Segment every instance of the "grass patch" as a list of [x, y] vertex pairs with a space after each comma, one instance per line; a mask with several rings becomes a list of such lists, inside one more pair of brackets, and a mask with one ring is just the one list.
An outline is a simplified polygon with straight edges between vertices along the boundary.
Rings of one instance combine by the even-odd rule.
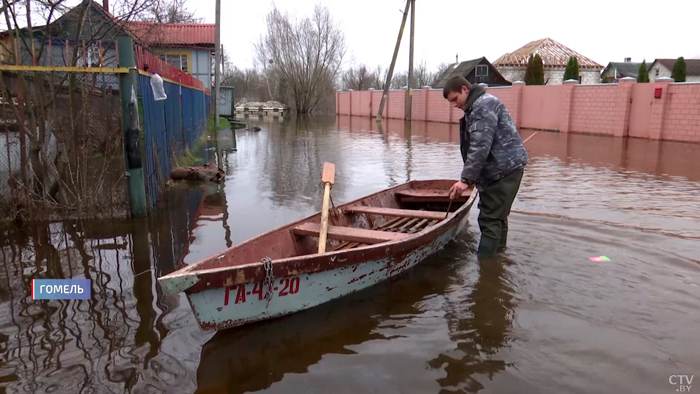
[[180, 167], [196, 166], [205, 164], [205, 159], [197, 155], [202, 152], [206, 149], [207, 139], [207, 134], [203, 134], [197, 141], [195, 145], [192, 149], [186, 149], [182, 158], [177, 161], [177, 166]]
[[211, 135], [212, 137], [216, 137], [216, 131], [231, 129], [231, 125], [228, 119], [220, 117], [219, 123], [218, 130], [215, 125], [214, 116], [210, 116], [207, 120], [207, 134]]
[[[207, 118], [207, 132], [200, 137], [192, 149], [186, 149], [183, 157], [177, 161], [177, 166], [181, 167], [194, 166], [205, 164], [205, 159], [198, 154], [202, 154], [207, 147], [208, 137], [210, 137], [213, 141], [216, 137], [217, 128], [215, 126], [214, 116], [213, 115]], [[225, 130], [231, 128], [231, 124], [227, 119], [220, 117], [218, 130]]]

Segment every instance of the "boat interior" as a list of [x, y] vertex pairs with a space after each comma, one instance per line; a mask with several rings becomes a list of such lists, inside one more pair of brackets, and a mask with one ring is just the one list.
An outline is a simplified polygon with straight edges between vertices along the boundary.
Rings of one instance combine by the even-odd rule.
[[[472, 191], [468, 189], [460, 198], [450, 201], [448, 192], [454, 181], [448, 180], [435, 181], [413, 181], [395, 188], [389, 189], [336, 207], [330, 206], [327, 234], [326, 252], [334, 252], [399, 240], [438, 224], [448, 218], [448, 212], [453, 213], [468, 201]], [[186, 269], [209, 269], [253, 263], [267, 257], [273, 260], [313, 254], [318, 253], [318, 245], [321, 228], [321, 214], [319, 213], [304, 220], [289, 224], [242, 243], [199, 263], [190, 266]]]

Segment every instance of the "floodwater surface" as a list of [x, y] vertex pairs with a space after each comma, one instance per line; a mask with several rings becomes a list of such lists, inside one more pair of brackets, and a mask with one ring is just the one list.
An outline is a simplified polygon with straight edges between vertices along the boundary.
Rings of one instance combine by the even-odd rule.
[[[213, 334], [200, 331], [185, 295], [163, 296], [155, 279], [185, 264], [190, 264], [255, 235], [320, 210], [322, 194], [320, 175], [325, 160], [336, 164], [336, 182], [331, 192], [335, 205], [412, 179], [457, 178], [461, 170], [458, 125], [388, 120], [380, 124], [366, 118], [322, 117], [279, 121], [251, 119], [261, 132], [238, 130], [221, 132], [218, 152], [227, 175], [225, 183], [188, 189], [175, 186], [167, 195], [166, 208], [149, 220], [114, 222], [66, 222], [45, 224], [2, 234], [0, 252], [0, 393], [332, 393], [468, 393], [513, 392], [524, 393], [681, 392], [678, 375], [696, 376], [689, 392], [700, 391], [700, 286], [700, 145], [540, 132], [526, 144], [531, 158], [510, 218], [508, 249], [494, 260], [479, 262], [474, 256], [479, 237], [476, 204], [471, 213], [469, 227], [448, 246], [396, 280], [297, 314]], [[91, 301], [31, 301], [31, 278], [91, 278]], [[591, 261], [594, 256], [607, 256], [609, 261]], [[522, 130], [525, 139], [534, 131]]]

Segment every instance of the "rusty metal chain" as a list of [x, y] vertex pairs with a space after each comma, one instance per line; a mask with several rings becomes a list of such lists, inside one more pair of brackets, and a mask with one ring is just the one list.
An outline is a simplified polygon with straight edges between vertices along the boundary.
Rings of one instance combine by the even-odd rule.
[[264, 257], [262, 260], [266, 275], [264, 280], [264, 284], [267, 285], [267, 292], [265, 296], [267, 301], [266, 308], [268, 307], [273, 294], [273, 290], [274, 278], [273, 273], [272, 260], [268, 257]]

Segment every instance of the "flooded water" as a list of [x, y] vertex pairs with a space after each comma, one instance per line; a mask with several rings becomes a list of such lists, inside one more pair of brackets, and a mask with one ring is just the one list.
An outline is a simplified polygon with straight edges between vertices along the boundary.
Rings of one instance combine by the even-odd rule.
[[[412, 179], [457, 177], [461, 168], [457, 125], [385, 120], [379, 131], [375, 120], [343, 117], [323, 118], [250, 122], [263, 128], [260, 132], [237, 131], [234, 152], [230, 133], [222, 132], [221, 154], [227, 176], [225, 183], [188, 190], [174, 187], [167, 196], [167, 208], [148, 221], [51, 223], [1, 234], [0, 245], [0, 393], [241, 393], [252, 392], [291, 393], [460, 393], [514, 392], [523, 393], [680, 392], [678, 375], [700, 375], [700, 145], [540, 132], [526, 144], [531, 156], [511, 217], [508, 250], [494, 261], [481, 263], [474, 256], [479, 236], [476, 208], [470, 214], [470, 226], [454, 242], [395, 282], [370, 289], [302, 313], [214, 334], [200, 332], [185, 296], [162, 296], [156, 278], [260, 233], [321, 209], [320, 173], [324, 160], [336, 163], [336, 182], [331, 195], [336, 204]], [[31, 301], [31, 278], [91, 278], [91, 301]], [[589, 257], [604, 255], [611, 261], [593, 262]]]

